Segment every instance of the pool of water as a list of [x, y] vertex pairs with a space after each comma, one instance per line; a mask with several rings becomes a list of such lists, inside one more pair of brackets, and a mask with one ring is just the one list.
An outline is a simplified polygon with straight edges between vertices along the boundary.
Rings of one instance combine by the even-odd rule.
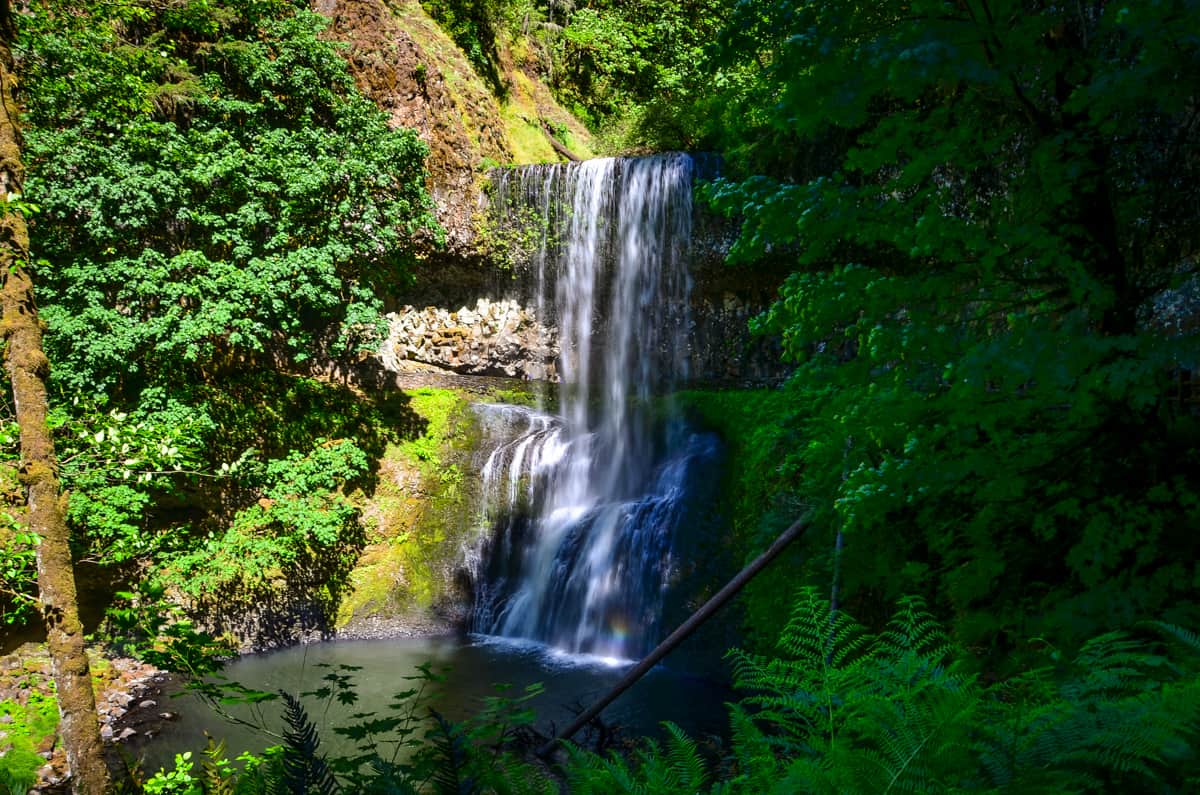
[[[348, 706], [311, 697], [302, 698], [320, 733], [322, 749], [328, 754], [351, 750], [331, 728], [353, 723], [352, 714], [375, 711], [383, 714], [395, 695], [419, 683], [410, 679], [425, 662], [446, 677], [436, 688], [434, 707], [453, 720], [478, 712], [484, 698], [495, 695], [520, 695], [526, 686], [540, 682], [546, 689], [529, 703], [537, 714], [536, 728], [547, 734], [568, 724], [578, 712], [602, 695], [623, 676], [633, 662], [557, 652], [538, 644], [481, 636], [428, 638], [330, 642], [304, 645], [266, 654], [244, 656], [226, 665], [226, 677], [253, 689], [299, 693], [318, 689], [330, 672], [352, 677], [358, 702]], [[732, 698], [726, 684], [695, 676], [677, 668], [658, 666], [604, 711], [602, 718], [608, 724], [618, 724], [632, 734], [658, 734], [660, 721], [671, 720], [695, 735], [725, 733], [727, 725], [724, 703]], [[198, 752], [206, 746], [206, 734], [225, 741], [230, 758], [245, 750], [257, 752], [278, 742], [272, 736], [228, 722], [194, 696], [185, 694], [160, 701], [159, 708], [179, 714], [179, 719], [164, 723], [157, 736], [134, 749], [148, 772], [170, 764], [175, 753], [187, 750]], [[230, 708], [235, 715], [256, 721], [276, 732], [282, 731], [281, 707], [278, 701], [262, 704], [257, 711], [243, 704]], [[499, 683], [512, 685], [506, 692], [496, 690]]]

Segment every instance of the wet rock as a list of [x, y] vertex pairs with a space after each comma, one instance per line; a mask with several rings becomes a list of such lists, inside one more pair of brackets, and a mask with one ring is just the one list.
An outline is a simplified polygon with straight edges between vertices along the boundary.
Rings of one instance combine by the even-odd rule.
[[138, 734], [138, 732], [132, 728], [126, 727], [121, 732], [118, 736], [118, 740], [123, 742], [128, 740]]

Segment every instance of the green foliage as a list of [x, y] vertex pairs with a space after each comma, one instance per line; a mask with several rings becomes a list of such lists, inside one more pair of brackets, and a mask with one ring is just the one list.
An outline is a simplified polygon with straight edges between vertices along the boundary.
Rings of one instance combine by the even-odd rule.
[[76, 545], [100, 563], [121, 563], [154, 552], [161, 539], [144, 532], [144, 513], [155, 495], [174, 493], [180, 478], [201, 466], [200, 440], [213, 429], [205, 415], [174, 400], [158, 403], [152, 411], [143, 405], [129, 413], [113, 409], [104, 412], [105, 401], [75, 397], [66, 405], [55, 406], [48, 421], [55, 430], [56, 451], [60, 460], [62, 484], [71, 494], [67, 516], [82, 542]]
[[202, 698], [220, 699], [226, 695], [221, 674], [223, 663], [236, 649], [195, 628], [180, 606], [166, 597], [166, 588], [157, 582], [141, 581], [136, 591], [116, 592], [114, 603], [105, 614], [106, 633], [119, 653], [137, 657], [163, 670], [181, 675], [187, 687], [199, 693]]
[[501, 76], [499, 47], [502, 42], [517, 32], [534, 9], [532, 0], [422, 0], [421, 5], [451, 37], [464, 53], [478, 75], [485, 79], [497, 97], [507, 97], [508, 87]]
[[35, 613], [36, 607], [36, 545], [39, 539], [10, 513], [5, 511], [0, 517], [0, 583], [0, 624], [21, 624]]
[[150, 795], [200, 795], [203, 791], [200, 786], [200, 780], [193, 775], [194, 766], [191, 751], [175, 755], [175, 761], [174, 768], [170, 771], [161, 770], [144, 783], [144, 791]]
[[319, 752], [319, 740], [315, 726], [311, 721], [299, 700], [285, 691], [279, 691], [285, 707], [284, 715], [287, 726], [284, 737], [282, 789], [286, 792], [301, 794], [332, 795], [340, 790], [324, 758]]
[[1200, 763], [1196, 742], [1200, 729], [1200, 659], [1193, 634], [1159, 623], [1147, 628], [1180, 641], [1172, 655], [1158, 639], [1109, 633], [1087, 642], [1069, 662], [1052, 653], [1018, 676], [988, 686], [969, 670], [973, 660], [947, 636], [920, 599], [906, 598], [883, 632], [871, 633], [808, 588], [802, 591], [773, 656], [731, 651], [737, 687], [748, 694], [731, 709], [732, 749], [716, 784], [694, 741], [670, 725], [666, 748], [643, 744], [631, 761], [573, 750], [567, 773], [572, 792], [831, 793], [1013, 792], [1018, 793], [1181, 792], [1194, 786]]
[[704, 792], [711, 781], [711, 774], [693, 739], [689, 737], [675, 724], [666, 721], [663, 726], [667, 733], [665, 750], [653, 741], [648, 741], [634, 753], [632, 760], [627, 760], [614, 751], [606, 757], [584, 751], [568, 743], [570, 759], [566, 772], [568, 791], [582, 795], [616, 793], [627, 793], [639, 795], [671, 795], [682, 792]]
[[[285, 0], [226, 4], [60, 3], [55, 0], [24, 9], [17, 50], [27, 113], [24, 123], [30, 177], [22, 206], [39, 208], [31, 230], [41, 315], [48, 325], [47, 348], [53, 363], [52, 416], [77, 556], [106, 565], [141, 562], [205, 548], [194, 536], [229, 534], [236, 553], [249, 552], [249, 567], [215, 579], [231, 584], [246, 571], [267, 575], [340, 538], [348, 543], [354, 510], [334, 491], [364, 478], [363, 454], [379, 455], [393, 430], [379, 430], [396, 416], [383, 400], [346, 410], [345, 389], [316, 387], [268, 374], [247, 378], [245, 370], [288, 368], [316, 353], [346, 358], [374, 345], [381, 330], [381, 295], [406, 277], [416, 244], [439, 239], [424, 184], [424, 146], [412, 131], [389, 129], [386, 116], [360, 94], [321, 17]], [[27, 590], [31, 547], [19, 542], [21, 517], [16, 511], [5, 543], [6, 609]], [[316, 439], [354, 435], [359, 451], [323, 452]], [[15, 435], [9, 422], [0, 429], [0, 457], [15, 461]], [[299, 473], [297, 455], [329, 467], [334, 479]], [[273, 402], [282, 391], [297, 399], [294, 413]], [[262, 536], [279, 531], [279, 543]]]
[[[688, 390], [675, 395], [676, 404], [692, 424], [717, 432], [726, 446], [728, 459], [733, 464], [724, 468], [721, 490], [723, 514], [729, 518], [731, 551], [725, 554], [738, 566], [771, 543], [806, 507], [795, 495], [800, 476], [793, 451], [804, 443], [799, 423], [793, 415], [793, 394], [787, 389], [760, 389], [756, 390]], [[746, 611], [743, 636], [751, 647], [772, 650], [778, 635], [779, 616], [787, 616], [796, 582], [795, 570], [805, 561], [798, 544], [748, 584], [741, 602]]]
[[[796, 269], [756, 328], [779, 336], [796, 370], [783, 423], [800, 433], [783, 466], [796, 474], [795, 498], [817, 508], [803, 566], [808, 581], [827, 582], [837, 568], [848, 604], [877, 625], [879, 603], [906, 593], [926, 593], [938, 615], [955, 615], [955, 634], [967, 644], [1004, 652], [1033, 634], [1070, 642], [1154, 616], [1191, 624], [1197, 620], [1196, 538], [1182, 530], [1200, 520], [1200, 437], [1195, 420], [1170, 394], [1171, 373], [1197, 367], [1195, 338], [1173, 336], [1154, 319], [1153, 299], [1192, 275], [1200, 222], [1195, 163], [1182, 154], [1197, 143], [1189, 105], [1197, 94], [1196, 6], [1190, 3], [1129, 7], [1099, 3], [1080, 6], [881, 4], [767, 2], [739, 4], [721, 40], [717, 104], [727, 106], [720, 137], [738, 177], [717, 181], [706, 194], [718, 208], [743, 220], [734, 258], [789, 257]], [[845, 540], [839, 563], [834, 538]]]
[[53, 696], [34, 686], [35, 673], [26, 673], [27, 687], [21, 700], [0, 700], [0, 714], [6, 721], [0, 724], [6, 736], [0, 742], [0, 784], [0, 793], [7, 795], [22, 795], [37, 782], [37, 772], [45, 763], [45, 759], [37, 753], [55, 738], [59, 719], [57, 703]]
[[979, 692], [974, 678], [966, 674], [941, 630], [919, 600], [907, 600], [882, 635], [871, 636], [843, 612], [835, 612], [811, 590], [803, 591], [779, 643], [780, 657], [768, 658], [733, 652], [736, 684], [752, 692], [733, 714], [735, 753], [746, 762], [732, 782], [737, 791], [784, 792], [929, 792], [964, 788], [964, 775], [973, 773], [967, 749], [979, 705]]
[[330, 586], [335, 572], [344, 574], [356, 554], [355, 537], [359, 531], [357, 506], [338, 490], [365, 473], [368, 460], [351, 440], [319, 441], [306, 455], [295, 451], [285, 459], [243, 463], [242, 483], [260, 495], [257, 502], [236, 514], [230, 527], [222, 535], [213, 537], [199, 547], [174, 556], [168, 568], [161, 575], [164, 582], [199, 600], [215, 598], [251, 600], [273, 588], [272, 581], [278, 579], [313, 587]]
[[224, 742], [214, 743], [211, 738], [201, 760], [201, 769], [197, 776], [191, 751], [175, 754], [174, 767], [169, 771], [161, 769], [142, 784], [142, 791], [148, 795], [265, 795], [268, 791], [264, 771], [272, 769], [263, 765], [278, 764], [273, 751], [269, 749], [265, 759], [244, 752], [237, 759], [242, 768], [235, 768], [225, 754]]
[[[708, 50], [734, 4], [731, 0], [658, 0], [637, 3], [609, 0], [584, 4], [554, 0], [487, 0], [478, 3], [461, 0], [422, 0], [422, 6], [460, 47], [475, 70], [502, 100], [510, 94], [503, 73], [515, 59], [527, 69], [537, 69], [560, 102], [595, 131], [601, 131], [612, 150], [698, 148], [708, 127], [695, 97], [707, 89], [701, 65], [707, 61]], [[566, 129], [552, 129], [554, 135], [571, 148]]]
[[555, 16], [555, 4], [551, 3], [550, 20], [561, 25], [561, 32], [546, 38], [554, 65], [549, 78], [560, 99], [594, 129], [610, 129], [616, 148], [642, 147], [696, 149], [704, 127], [692, 110], [696, 105], [695, 95], [707, 92], [701, 65], [706, 62], [708, 48], [734, 4], [726, 0], [660, 0], [638, 3], [609, 0], [579, 6]]
[[[425, 149], [411, 130], [389, 131], [385, 116], [358, 93], [335, 45], [321, 38], [323, 18], [284, 2], [223, 5], [190, 4], [186, 23], [172, 9], [134, 5], [123, 9], [135, 18], [118, 24], [111, 6], [84, 7], [60, 14], [54, 6], [35, 6], [22, 25], [23, 66], [29, 98], [27, 153], [32, 173], [29, 188], [46, 209], [34, 231], [34, 246], [49, 263], [38, 269], [57, 380], [87, 391], [118, 388], [127, 393], [232, 354], [278, 347], [302, 357], [324, 324], [348, 318], [403, 272], [416, 233], [432, 225], [422, 166]], [[338, 344], [352, 347], [372, 341], [369, 315], [343, 326]]]

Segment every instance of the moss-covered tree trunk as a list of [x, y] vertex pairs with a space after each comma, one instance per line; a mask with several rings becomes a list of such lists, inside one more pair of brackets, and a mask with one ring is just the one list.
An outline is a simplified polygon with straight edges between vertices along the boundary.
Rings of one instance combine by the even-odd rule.
[[23, 173], [11, 45], [16, 26], [8, 0], [0, 0], [0, 198], [5, 200], [0, 218], [0, 333], [5, 343], [4, 360], [12, 385], [20, 434], [20, 477], [27, 491], [29, 528], [41, 538], [37, 550], [38, 585], [61, 717], [60, 730], [70, 771], [73, 792], [85, 795], [101, 795], [107, 787], [107, 774], [80, 618], [65, 513], [65, 497], [61, 497], [53, 441], [46, 419], [48, 361], [43, 350], [41, 329], [34, 300], [32, 280], [27, 266], [29, 241], [25, 219], [11, 204], [21, 192]]

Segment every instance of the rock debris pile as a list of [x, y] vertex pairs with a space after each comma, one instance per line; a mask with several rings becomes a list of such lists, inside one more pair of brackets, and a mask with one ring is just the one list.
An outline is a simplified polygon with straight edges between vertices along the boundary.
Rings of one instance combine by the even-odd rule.
[[516, 377], [538, 380], [557, 381], [556, 362], [558, 354], [557, 336], [552, 327], [540, 323], [534, 311], [513, 300], [492, 301], [481, 297], [473, 309], [466, 307], [454, 311], [432, 306], [419, 309], [409, 306], [389, 315], [390, 333], [382, 353], [385, 364], [395, 371], [404, 370], [404, 362], [418, 362], [465, 374]]

